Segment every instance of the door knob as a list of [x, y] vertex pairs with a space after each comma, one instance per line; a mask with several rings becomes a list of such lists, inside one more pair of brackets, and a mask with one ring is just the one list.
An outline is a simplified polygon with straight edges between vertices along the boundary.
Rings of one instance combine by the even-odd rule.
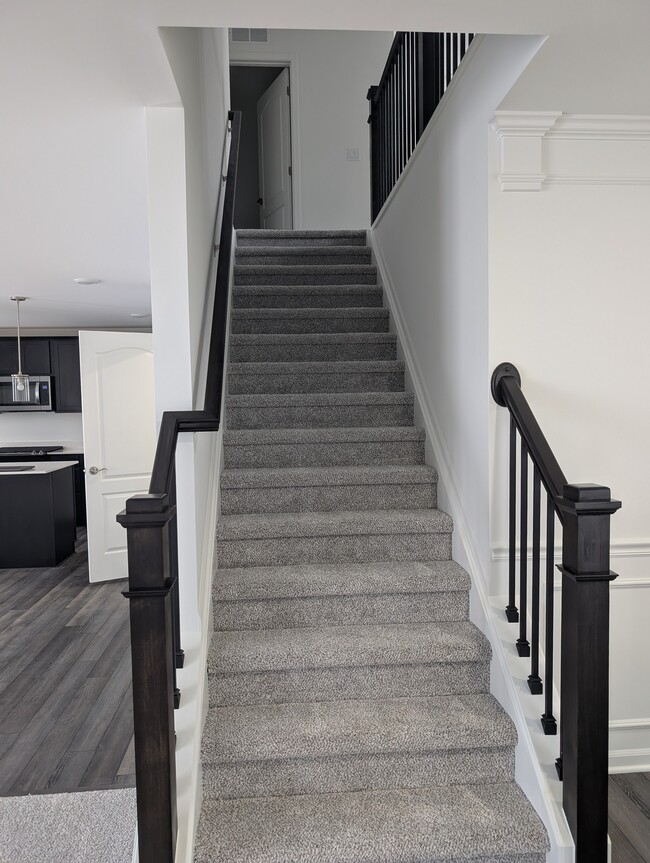
[[106, 468], [99, 468], [95, 466], [91, 466], [88, 470], [88, 473], [93, 476], [97, 474], [102, 471], [106, 471]]
[[263, 205], [263, 197], [262, 199], [261, 197], [257, 199], [257, 202], [260, 206]]

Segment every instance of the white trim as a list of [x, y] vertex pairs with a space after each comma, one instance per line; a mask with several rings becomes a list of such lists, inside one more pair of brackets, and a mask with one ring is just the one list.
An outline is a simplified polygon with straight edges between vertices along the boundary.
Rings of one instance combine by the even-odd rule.
[[[640, 772], [650, 771], [650, 717], [643, 717], [626, 720], [611, 720], [609, 724], [610, 736], [609, 773]], [[621, 744], [626, 742], [631, 743], [627, 747]]]
[[[500, 169], [498, 180], [501, 191], [539, 191], [545, 186], [650, 186], [650, 147], [639, 152], [638, 143], [650, 144], [650, 116], [565, 114], [558, 112], [496, 111], [490, 126], [500, 139]], [[584, 165], [585, 173], [575, 173], [576, 165], [575, 148], [566, 142], [582, 142], [587, 149], [581, 155], [579, 171]], [[626, 148], [613, 154], [611, 144], [637, 144], [636, 148]], [[611, 165], [616, 165], [618, 170], [611, 171]]]
[[[289, 68], [291, 141], [293, 230], [298, 230], [302, 229], [301, 180], [302, 175], [301, 162], [300, 129], [299, 114], [299, 69], [298, 56], [295, 52], [288, 52], [266, 51], [266, 43], [254, 43], [260, 45], [260, 51], [250, 48], [243, 49], [236, 47], [236, 58], [232, 56], [232, 46], [230, 53], [229, 66], [280, 66]], [[238, 45], [247, 43], [234, 43]]]
[[[439, 478], [447, 493], [455, 530], [460, 540], [472, 581], [470, 618], [488, 638], [493, 649], [490, 678], [491, 688], [511, 717], [517, 729], [519, 741], [516, 750], [517, 780], [535, 807], [551, 837], [553, 860], [559, 863], [574, 863], [574, 846], [562, 808], [560, 783], [553, 778], [552, 771], [545, 772], [533, 740], [514, 677], [508, 663], [503, 644], [495, 625], [495, 617], [487, 592], [487, 574], [483, 568], [458, 491], [458, 486], [447, 449], [443, 441], [435, 411], [426, 393], [424, 380], [390, 273], [382, 252], [375, 239], [374, 230], [384, 211], [383, 207], [368, 235], [380, 282], [384, 289], [386, 302], [391, 312], [391, 322], [396, 334], [429, 442], [432, 446]], [[547, 747], [558, 738], [546, 738], [540, 735]], [[399, 179], [386, 204], [399, 186]]]
[[441, 117], [454, 91], [458, 86], [485, 37], [477, 34], [472, 41], [462, 61], [450, 82], [408, 161], [371, 226], [371, 230], [375, 229], [382, 220], [392, 200], [404, 182], [413, 165]]
[[138, 835], [137, 826], [136, 824], [135, 832], [133, 849], [132, 858], [132, 863], [139, 863], [139, 854]]
[[[650, 539], [637, 538], [613, 541], [610, 546], [610, 556], [622, 558], [634, 558], [650, 556]], [[501, 544], [492, 546], [492, 559], [496, 561], [508, 559], [509, 547], [505, 545]], [[556, 557], [561, 554], [561, 545], [556, 543], [554, 552]], [[516, 557], [519, 558], [519, 550], [517, 547], [516, 552]], [[529, 551], [529, 559], [533, 553]], [[546, 557], [542, 552], [542, 558]]]

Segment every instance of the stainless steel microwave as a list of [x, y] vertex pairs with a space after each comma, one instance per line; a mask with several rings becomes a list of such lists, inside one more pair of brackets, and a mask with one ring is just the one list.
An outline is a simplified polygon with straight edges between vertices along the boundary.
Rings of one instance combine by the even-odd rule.
[[53, 411], [53, 396], [51, 380], [50, 376], [29, 376], [29, 401], [17, 403], [13, 401], [12, 392], [12, 380], [10, 376], [0, 376], [0, 412], [35, 411]]

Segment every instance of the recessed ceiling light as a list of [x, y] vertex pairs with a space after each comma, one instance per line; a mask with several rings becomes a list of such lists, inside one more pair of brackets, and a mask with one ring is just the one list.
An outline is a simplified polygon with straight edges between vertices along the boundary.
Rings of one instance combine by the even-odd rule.
[[149, 314], [131, 313], [130, 316], [136, 318], [144, 318], [151, 317], [151, 315]]
[[103, 281], [101, 279], [88, 277], [78, 277], [73, 279], [74, 282], [80, 285], [92, 285], [99, 284]]

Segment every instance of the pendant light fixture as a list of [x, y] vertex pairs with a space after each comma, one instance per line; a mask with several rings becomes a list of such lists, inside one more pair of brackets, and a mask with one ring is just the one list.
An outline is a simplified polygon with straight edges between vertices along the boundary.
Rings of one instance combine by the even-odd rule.
[[20, 331], [20, 303], [27, 299], [22, 296], [14, 296], [9, 299], [16, 302], [17, 322], [18, 363], [18, 372], [12, 375], [12, 398], [14, 402], [22, 403], [29, 402], [30, 397], [29, 384], [29, 376], [22, 373], [21, 358]]

